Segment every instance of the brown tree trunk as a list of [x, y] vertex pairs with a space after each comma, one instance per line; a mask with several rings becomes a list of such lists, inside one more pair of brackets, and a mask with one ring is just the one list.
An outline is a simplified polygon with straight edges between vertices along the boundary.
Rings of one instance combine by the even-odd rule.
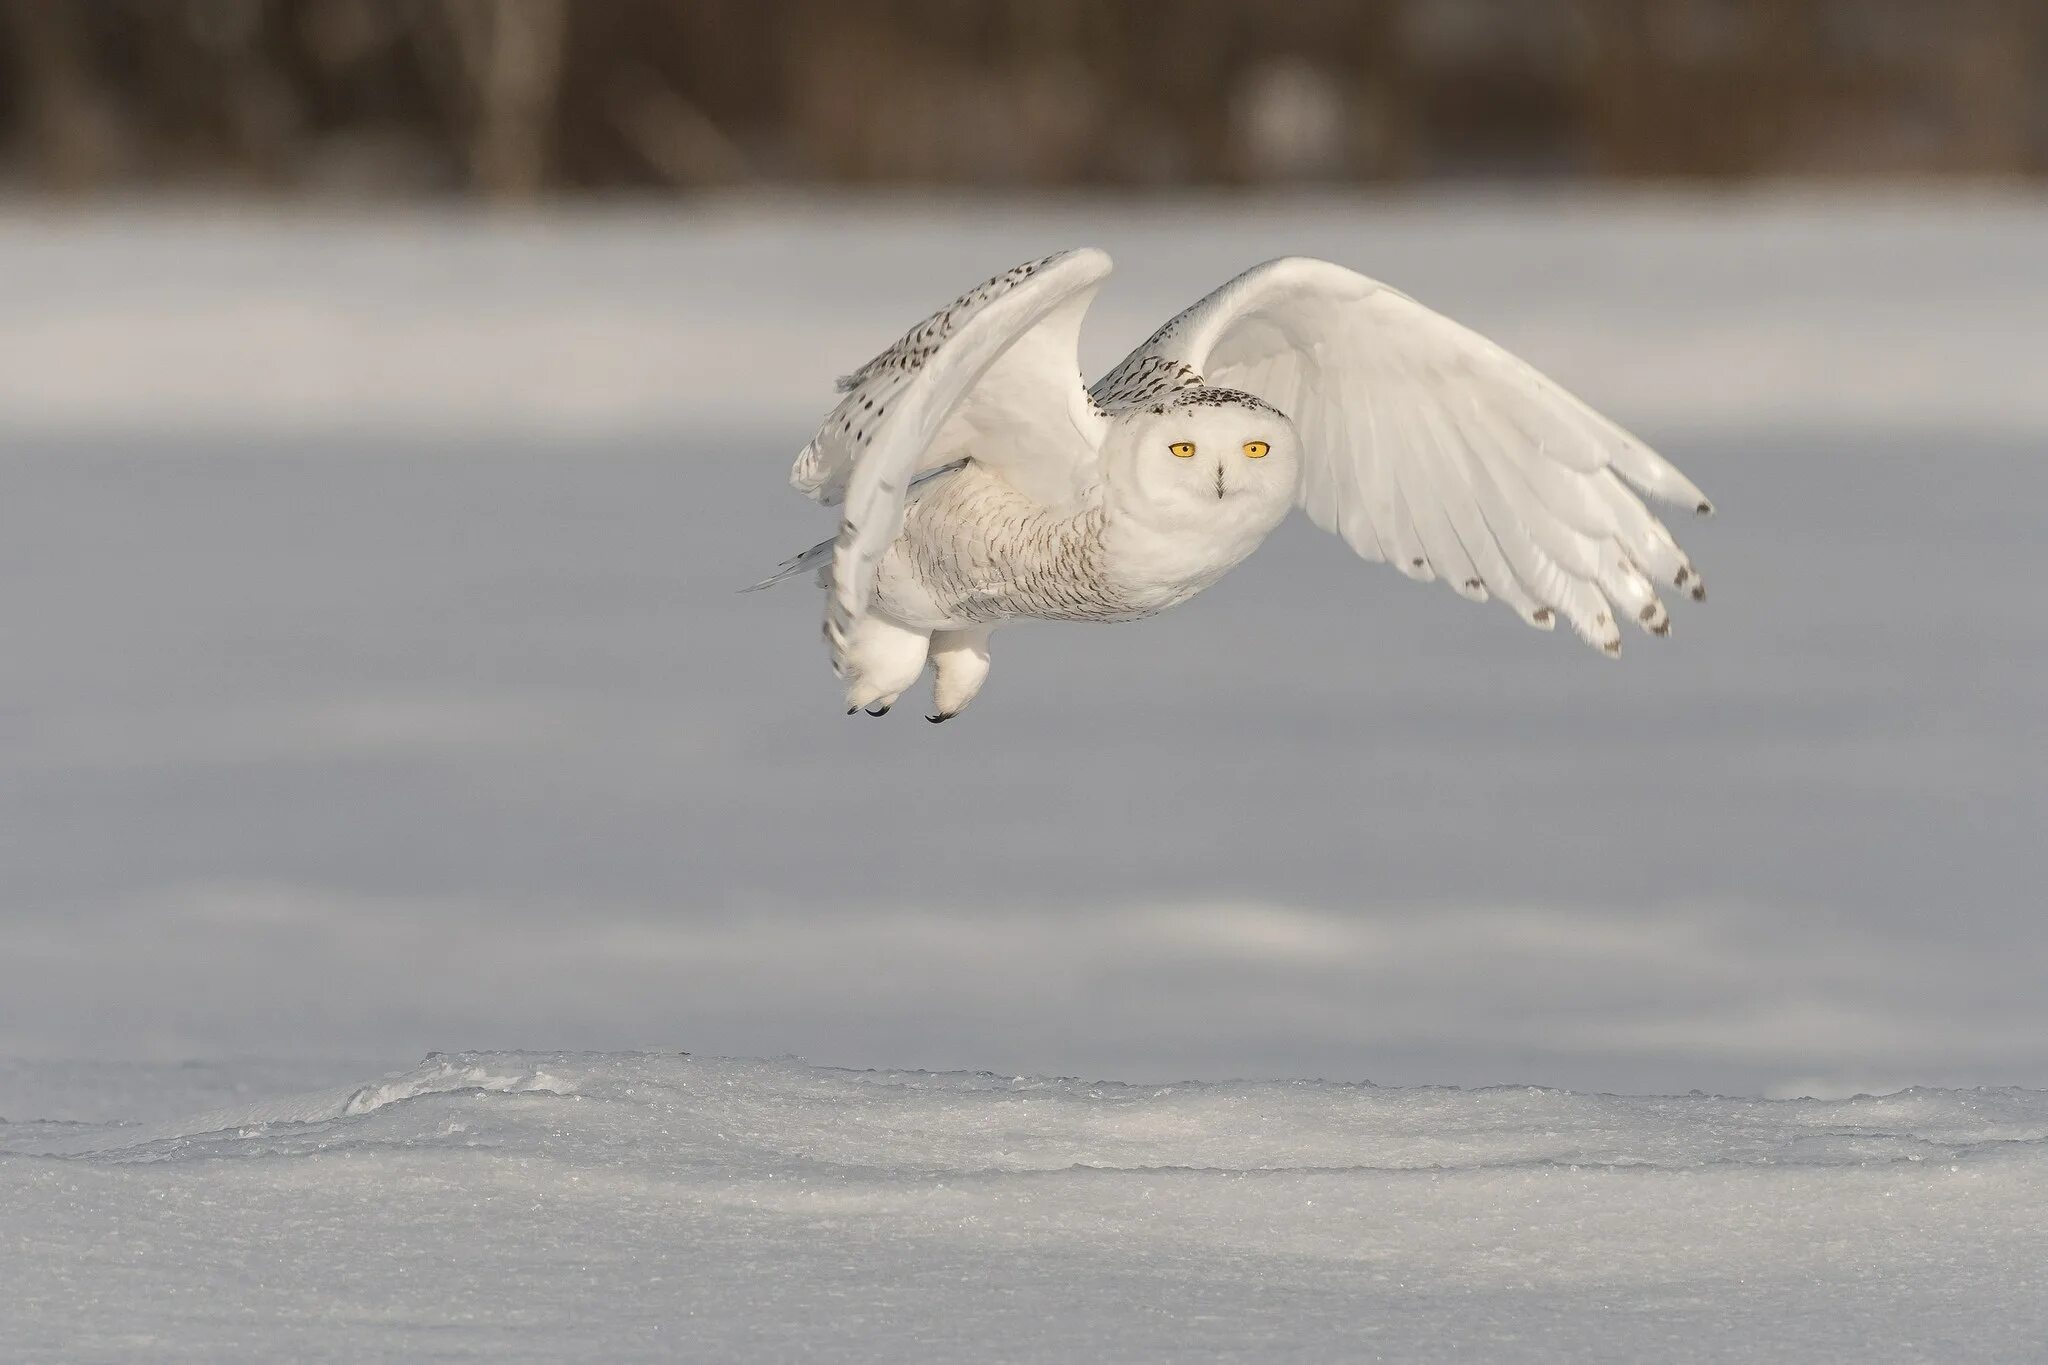
[[511, 200], [534, 198], [545, 187], [550, 168], [555, 107], [568, 15], [566, 0], [443, 0], [465, 81], [469, 116], [467, 159], [471, 182], [493, 198]]
[[67, 194], [88, 191], [112, 172], [119, 153], [118, 134], [113, 114], [94, 82], [90, 58], [79, 30], [80, 12], [62, 0], [8, 0], [1, 11], [20, 86], [27, 139], [38, 179], [47, 187]]

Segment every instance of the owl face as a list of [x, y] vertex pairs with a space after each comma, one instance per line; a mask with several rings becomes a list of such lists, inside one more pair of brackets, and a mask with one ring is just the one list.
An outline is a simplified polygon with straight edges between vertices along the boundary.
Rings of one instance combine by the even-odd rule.
[[1121, 418], [1105, 452], [1105, 474], [1124, 502], [1149, 519], [1206, 521], [1248, 519], [1276, 521], [1293, 503], [1301, 469], [1293, 424], [1277, 410], [1252, 396], [1221, 389], [1201, 388], [1183, 391], [1174, 402], [1144, 408]]

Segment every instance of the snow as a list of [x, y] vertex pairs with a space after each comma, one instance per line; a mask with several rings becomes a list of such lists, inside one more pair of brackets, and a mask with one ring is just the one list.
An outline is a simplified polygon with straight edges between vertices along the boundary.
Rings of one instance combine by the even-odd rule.
[[2037, 196], [1954, 189], [1937, 199], [1864, 194], [1538, 194], [1491, 191], [1382, 198], [920, 201], [817, 199], [705, 201], [687, 210], [580, 211], [530, 217], [391, 209], [371, 215], [251, 213], [244, 207], [0, 215], [8, 308], [0, 317], [0, 414], [19, 427], [322, 433], [352, 429], [546, 434], [557, 439], [740, 425], [807, 437], [841, 375], [968, 285], [1060, 246], [1100, 244], [1116, 258], [1116, 272], [1091, 309], [1085, 359], [1098, 374], [1167, 317], [1255, 261], [1290, 252], [1325, 256], [1377, 275], [1521, 351], [1626, 418], [1680, 427], [1815, 424], [1967, 426], [2008, 433], [2048, 430], [2048, 394], [2031, 380], [2047, 286], [2035, 250], [2047, 211]]
[[[2037, 1354], [2048, 1001], [2037, 836], [2048, 801], [2048, 615], [2040, 329], [2048, 310], [2048, 203], [2033, 198], [1509, 197], [984, 205], [750, 201], [520, 218], [404, 213], [348, 219], [203, 210], [0, 216], [0, 1117], [0, 1360], [533, 1359], [2015, 1359]], [[1088, 343], [1097, 364], [1244, 263], [1301, 250], [1361, 266], [1511, 343], [1650, 438], [1712, 493], [1722, 514], [1682, 528], [1714, 591], [1617, 666], [1376, 568], [1299, 525], [1187, 609], [1112, 631], [1051, 627], [1004, 636], [988, 693], [954, 726], [841, 716], [804, 591], [734, 592], [825, 529], [781, 479], [840, 374], [933, 304], [1004, 265], [1084, 240], [1120, 259]]]
[[2013, 1090], [1919, 1090], [1833, 1101], [1618, 1097], [1522, 1087], [1393, 1089], [1302, 1081], [1145, 1086], [971, 1073], [865, 1072], [675, 1054], [460, 1053], [381, 1079], [140, 1125], [13, 1125], [0, 1129], [1, 1276], [9, 1359], [826, 1359], [852, 1361], [1307, 1360], [2018, 1360], [2048, 1336], [2038, 1268], [2048, 1260], [2048, 1094]]

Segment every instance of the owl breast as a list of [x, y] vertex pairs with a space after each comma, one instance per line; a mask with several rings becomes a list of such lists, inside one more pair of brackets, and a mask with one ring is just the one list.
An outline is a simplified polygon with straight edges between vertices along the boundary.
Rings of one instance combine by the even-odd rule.
[[[959, 470], [934, 480], [907, 508], [903, 530], [885, 556], [877, 579], [876, 604], [884, 614], [916, 628], [953, 629], [1017, 619], [1112, 622], [1140, 619], [1182, 602], [1222, 575], [1235, 560], [1212, 567], [1198, 555], [1162, 573], [1150, 562], [1131, 572], [1132, 544], [1113, 527], [1101, 498], [1091, 497], [1073, 509], [1050, 509], [1020, 495], [998, 475], [971, 462]], [[1139, 559], [1153, 559], [1138, 546]]]

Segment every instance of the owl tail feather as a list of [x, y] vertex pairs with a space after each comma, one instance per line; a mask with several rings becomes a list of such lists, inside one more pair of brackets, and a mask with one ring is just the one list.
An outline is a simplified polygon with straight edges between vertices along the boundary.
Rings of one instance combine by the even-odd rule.
[[[772, 575], [740, 591], [747, 592], [759, 591], [776, 585], [815, 569], [821, 573], [829, 566], [835, 541], [826, 540], [781, 563]], [[823, 586], [822, 577], [818, 586]]]

